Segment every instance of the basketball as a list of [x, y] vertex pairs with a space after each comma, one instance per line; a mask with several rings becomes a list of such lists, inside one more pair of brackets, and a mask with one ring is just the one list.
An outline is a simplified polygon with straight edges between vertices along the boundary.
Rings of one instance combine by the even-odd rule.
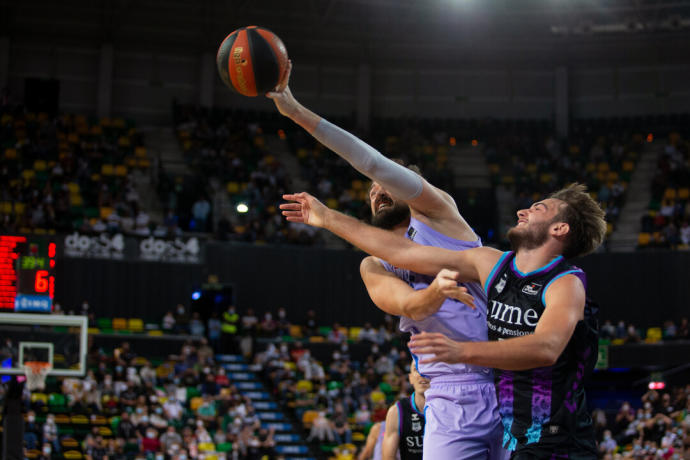
[[278, 36], [264, 28], [256, 26], [248, 26], [236, 30], [227, 36], [221, 44], [217, 53], [217, 65], [220, 76], [224, 83], [233, 90], [243, 95], [254, 97], [272, 90], [279, 82], [287, 70], [288, 58], [285, 46]]

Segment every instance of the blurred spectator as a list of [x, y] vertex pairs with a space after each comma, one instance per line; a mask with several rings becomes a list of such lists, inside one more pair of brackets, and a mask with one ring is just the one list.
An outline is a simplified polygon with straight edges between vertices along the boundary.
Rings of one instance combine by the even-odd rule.
[[164, 331], [169, 332], [173, 331], [174, 330], [176, 321], [174, 315], [173, 317], [172, 311], [168, 311], [163, 318], [162, 323], [162, 327]]
[[176, 332], [181, 333], [188, 333], [189, 329], [190, 317], [184, 305], [179, 303], [176, 308], [175, 317], [175, 328]]
[[203, 321], [202, 321], [198, 312], [193, 312], [189, 325], [191, 335], [200, 336], [205, 336], [205, 327]]

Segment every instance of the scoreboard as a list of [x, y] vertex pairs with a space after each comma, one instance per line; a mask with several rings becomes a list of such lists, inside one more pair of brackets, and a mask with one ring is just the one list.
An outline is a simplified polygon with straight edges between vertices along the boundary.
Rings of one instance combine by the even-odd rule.
[[0, 235], [0, 311], [35, 311], [50, 312], [52, 308], [52, 300], [54, 296], [55, 282], [55, 266], [56, 244], [44, 239], [33, 240], [24, 236], [14, 236]]

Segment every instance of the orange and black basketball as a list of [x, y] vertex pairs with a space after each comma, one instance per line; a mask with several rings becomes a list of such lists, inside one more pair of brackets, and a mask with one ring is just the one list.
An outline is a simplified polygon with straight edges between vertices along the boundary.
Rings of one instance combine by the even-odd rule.
[[278, 83], [287, 70], [288, 60], [287, 52], [284, 44], [275, 34], [264, 28], [256, 26], [248, 26], [236, 30], [226, 37], [219, 47], [217, 54], [217, 64], [220, 77], [227, 86], [245, 96], [256, 96], [271, 91]]

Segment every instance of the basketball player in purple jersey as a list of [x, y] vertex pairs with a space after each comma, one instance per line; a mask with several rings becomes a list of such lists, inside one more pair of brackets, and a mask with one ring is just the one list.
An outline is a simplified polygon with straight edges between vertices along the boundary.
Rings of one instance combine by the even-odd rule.
[[[372, 222], [379, 227], [404, 235], [416, 243], [457, 250], [481, 247], [481, 241], [462, 217], [452, 197], [429, 183], [415, 172], [387, 158], [367, 144], [312, 112], [297, 102], [287, 86], [291, 67], [290, 63], [287, 74], [275, 92], [269, 93], [281, 114], [287, 116], [373, 181], [369, 196], [373, 215]], [[491, 370], [485, 367], [465, 364], [429, 363], [419, 364], [419, 356], [414, 356], [420, 375], [431, 380], [431, 387], [426, 393], [426, 427], [424, 441], [424, 457], [440, 459], [483, 459], [500, 460], [506, 456], [501, 444], [501, 428]], [[434, 278], [395, 267], [382, 260], [367, 258], [361, 264], [361, 274], [373, 302], [384, 311], [401, 316], [400, 329], [413, 335], [424, 331], [441, 333], [460, 341], [487, 341], [485, 293], [479, 283], [467, 283], [464, 288], [475, 298], [476, 309], [455, 299], [468, 299], [457, 288], [453, 299], [441, 294]]]
[[586, 298], [586, 278], [582, 270], [568, 263], [569, 259], [592, 253], [602, 242], [606, 233], [605, 213], [580, 184], [573, 184], [518, 212], [518, 223], [507, 233], [514, 250], [506, 253], [484, 247], [459, 252], [415, 244], [390, 232], [386, 232], [329, 209], [306, 193], [284, 195], [284, 199], [296, 202], [280, 205], [284, 215], [290, 220], [328, 229], [369, 253], [386, 259], [399, 266], [431, 275], [449, 268], [456, 272], [444, 274], [460, 281], [482, 282], [491, 306], [487, 316], [490, 342], [459, 342], [439, 333], [423, 333], [411, 336], [410, 349], [427, 357], [422, 362], [460, 362], [494, 368], [499, 407], [504, 429], [504, 443], [516, 460], [553, 459], [595, 460], [597, 456], [592, 420], [587, 407], [584, 388], [586, 377], [596, 361], [596, 348], [598, 343], [597, 308]]
[[385, 421], [375, 423], [372, 425], [369, 432], [364, 446], [357, 458], [357, 460], [382, 460], [382, 448], [385, 430]]

